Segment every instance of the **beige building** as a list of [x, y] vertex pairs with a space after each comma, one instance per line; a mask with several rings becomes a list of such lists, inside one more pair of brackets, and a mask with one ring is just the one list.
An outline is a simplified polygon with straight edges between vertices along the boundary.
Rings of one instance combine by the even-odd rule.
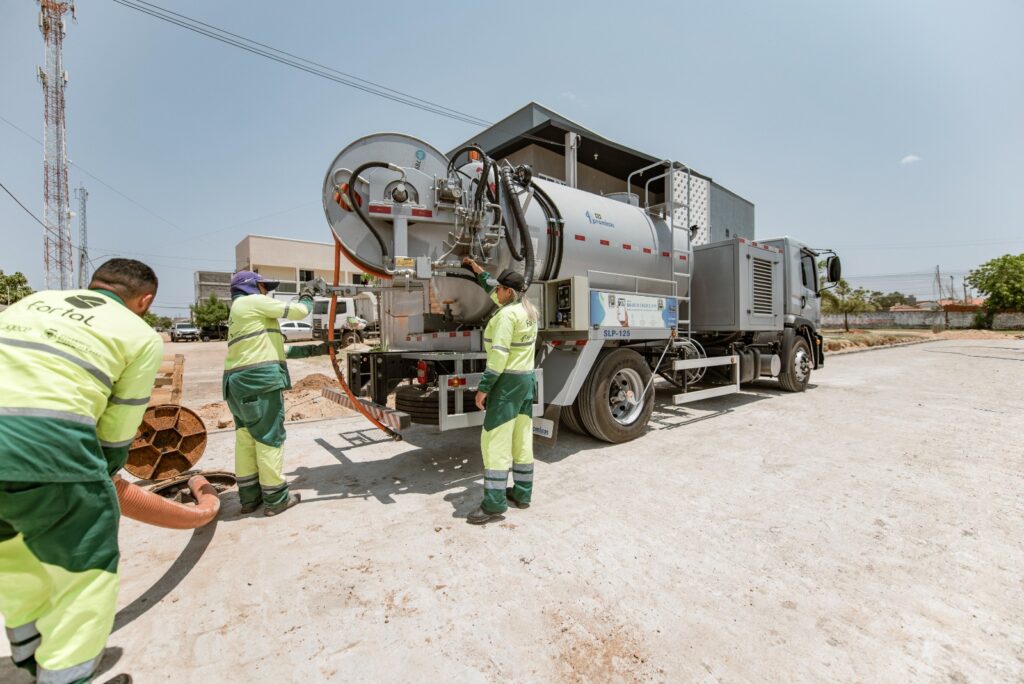
[[[252, 270], [269, 279], [281, 281], [278, 291], [285, 293], [298, 293], [302, 283], [319, 276], [332, 283], [334, 264], [334, 244], [284, 238], [249, 235], [236, 245], [236, 270]], [[362, 271], [342, 255], [340, 281], [344, 283], [358, 283]]]

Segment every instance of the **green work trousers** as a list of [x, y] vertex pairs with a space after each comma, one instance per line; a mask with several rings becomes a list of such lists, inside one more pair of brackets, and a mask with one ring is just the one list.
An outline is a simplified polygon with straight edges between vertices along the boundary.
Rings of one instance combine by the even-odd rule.
[[481, 447], [484, 469], [484, 495], [481, 508], [488, 513], [503, 513], [508, 507], [506, 492], [509, 469], [513, 474], [512, 497], [522, 503], [530, 503], [532, 495], [533, 475], [533, 448], [532, 411], [535, 380], [532, 371], [528, 374], [504, 373], [498, 378], [487, 398], [485, 419], [481, 439]]
[[0, 482], [0, 604], [15, 665], [37, 673], [38, 682], [59, 684], [89, 681], [97, 667], [113, 625], [118, 589], [118, 530], [120, 509], [111, 480], [75, 483], [44, 483]]
[[278, 389], [251, 395], [236, 396], [228, 383], [227, 402], [236, 426], [235, 467], [240, 501], [244, 506], [262, 502], [269, 507], [279, 506], [288, 499], [289, 489], [283, 474], [283, 446], [286, 434], [284, 426], [285, 410], [282, 390]]

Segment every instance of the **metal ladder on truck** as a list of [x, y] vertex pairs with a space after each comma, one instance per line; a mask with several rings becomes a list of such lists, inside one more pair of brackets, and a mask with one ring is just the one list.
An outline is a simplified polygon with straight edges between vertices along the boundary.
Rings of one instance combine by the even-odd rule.
[[[682, 371], [682, 392], [673, 396], [673, 405], [684, 404], [740, 392], [740, 372], [738, 355], [708, 358], [703, 349], [692, 337], [691, 319], [692, 315], [692, 266], [690, 244], [692, 171], [684, 164], [666, 159], [633, 172], [627, 179], [627, 193], [631, 192], [631, 181], [633, 176], [664, 165], [665, 171], [648, 179], [644, 187], [644, 208], [649, 213], [663, 213], [667, 216], [671, 239], [672, 280], [674, 284], [674, 295], [680, 317], [677, 321], [677, 345], [687, 347], [695, 352], [695, 358], [675, 359], [672, 367], [674, 371]], [[691, 372], [715, 366], [730, 366], [730, 383], [725, 385], [697, 390], [688, 390], [688, 376]], [[663, 178], [664, 190], [664, 202], [653, 207], [650, 203], [650, 183]], [[676, 203], [676, 174], [685, 175], [685, 203]], [[686, 220], [680, 225], [676, 218], [676, 210], [685, 210]], [[683, 302], [686, 306], [686, 319], [681, 318]], [[682, 270], [681, 263], [687, 263], [686, 270]], [[699, 381], [702, 372], [695, 381]]]

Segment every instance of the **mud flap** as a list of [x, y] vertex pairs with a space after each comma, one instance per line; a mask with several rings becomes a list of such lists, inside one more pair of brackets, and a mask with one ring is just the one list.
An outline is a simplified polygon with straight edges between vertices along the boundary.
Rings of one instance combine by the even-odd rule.
[[552, 404], [546, 408], [543, 416], [533, 418], [533, 434], [536, 442], [549, 447], [554, 446], [556, 442], [558, 429], [560, 422], [560, 414], [562, 407], [557, 405]]

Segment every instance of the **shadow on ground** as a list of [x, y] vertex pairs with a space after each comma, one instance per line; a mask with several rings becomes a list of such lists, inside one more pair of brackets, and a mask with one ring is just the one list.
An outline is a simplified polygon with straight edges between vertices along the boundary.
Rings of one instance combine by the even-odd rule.
[[[314, 441], [339, 463], [330, 465], [296, 468], [288, 473], [293, 490], [315, 492], [315, 497], [304, 498], [304, 503], [353, 498], [373, 498], [384, 504], [395, 504], [396, 497], [404, 494], [443, 495], [455, 508], [455, 517], [462, 517], [478, 504], [482, 494], [482, 463], [479, 450], [479, 427], [442, 433], [431, 427], [416, 425], [403, 433], [403, 442], [411, 447], [382, 459], [355, 461], [349, 456], [361, 450], [393, 441], [374, 427], [342, 432], [331, 438], [318, 438]], [[675, 389], [658, 386], [655, 406], [648, 430], [675, 429], [732, 412], [737, 407], [784, 394], [775, 383], [758, 382], [744, 388], [742, 393], [720, 397], [685, 406], [675, 406], [670, 402]], [[552, 446], [543, 445], [539, 440], [535, 442], [535, 459], [545, 463], [556, 463], [576, 454], [606, 448], [608, 444], [570, 431], [562, 425], [559, 430], [557, 442]]]
[[115, 632], [128, 625], [162, 600], [178, 586], [198, 562], [214, 538], [218, 520], [215, 520], [203, 527], [195, 529], [187, 545], [163, 575], [145, 592], [117, 613], [112, 631]]

